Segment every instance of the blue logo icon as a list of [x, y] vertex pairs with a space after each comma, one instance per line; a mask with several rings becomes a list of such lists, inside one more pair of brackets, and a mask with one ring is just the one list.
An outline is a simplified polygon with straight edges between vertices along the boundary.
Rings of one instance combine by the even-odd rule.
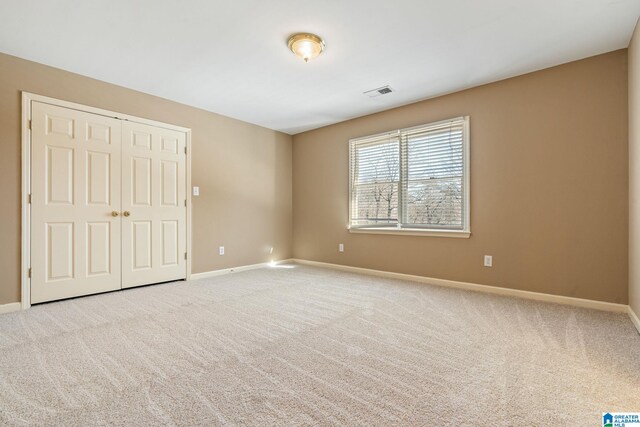
[[608, 413], [605, 413], [603, 416], [603, 427], [613, 427], [613, 418], [612, 414]]

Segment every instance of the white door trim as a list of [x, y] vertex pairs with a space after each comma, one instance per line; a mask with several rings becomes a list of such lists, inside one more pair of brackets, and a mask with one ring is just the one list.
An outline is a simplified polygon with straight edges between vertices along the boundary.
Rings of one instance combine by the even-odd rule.
[[22, 91], [22, 118], [21, 123], [22, 163], [21, 226], [22, 241], [21, 254], [21, 309], [28, 309], [31, 305], [29, 268], [31, 268], [31, 232], [30, 227], [31, 213], [29, 197], [31, 190], [31, 134], [30, 130], [31, 114], [31, 102], [35, 101], [81, 111], [154, 126], [186, 133], [186, 206], [187, 250], [186, 277], [188, 281], [191, 276], [192, 258], [191, 219], [192, 221], [191, 186], [191, 129], [143, 118], [57, 99]]
[[640, 318], [636, 314], [630, 305], [629, 304], [628, 310], [629, 318], [630, 316], [632, 322], [638, 331], [639, 334], [640, 332]]

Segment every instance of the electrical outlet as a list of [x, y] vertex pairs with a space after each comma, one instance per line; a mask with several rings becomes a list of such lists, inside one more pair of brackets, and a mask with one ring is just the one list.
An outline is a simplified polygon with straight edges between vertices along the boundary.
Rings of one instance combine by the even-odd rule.
[[339, 252], [344, 252], [344, 245], [345, 244], [341, 243], [339, 245]]
[[492, 267], [492, 256], [490, 255], [485, 255], [484, 258], [484, 266], [487, 267]]
[[221, 256], [225, 254], [225, 250], [224, 246], [220, 246], [219, 249], [219, 255]]
[[193, 196], [199, 196], [199, 186], [194, 186], [193, 189]]

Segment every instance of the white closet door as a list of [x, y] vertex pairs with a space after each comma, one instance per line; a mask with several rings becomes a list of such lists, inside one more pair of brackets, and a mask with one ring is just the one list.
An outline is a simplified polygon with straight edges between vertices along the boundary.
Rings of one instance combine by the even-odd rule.
[[153, 126], [130, 122], [123, 122], [122, 175], [123, 244], [122, 249], [122, 288], [186, 278], [186, 185], [185, 178], [186, 156], [185, 151], [186, 137], [184, 133]]
[[120, 259], [121, 255], [121, 224], [119, 215], [121, 200], [121, 122], [115, 119], [38, 102], [32, 102], [32, 160], [31, 175], [32, 188], [31, 257], [32, 263], [31, 302], [36, 303], [119, 289], [121, 285]]

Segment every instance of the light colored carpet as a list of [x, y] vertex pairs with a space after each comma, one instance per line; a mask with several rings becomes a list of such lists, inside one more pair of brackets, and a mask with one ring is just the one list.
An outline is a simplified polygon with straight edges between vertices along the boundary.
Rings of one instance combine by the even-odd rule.
[[0, 316], [0, 425], [528, 425], [600, 425], [601, 411], [640, 411], [640, 338], [627, 316], [307, 267], [260, 269], [186, 283], [173, 283], [36, 306], [27, 311]]

